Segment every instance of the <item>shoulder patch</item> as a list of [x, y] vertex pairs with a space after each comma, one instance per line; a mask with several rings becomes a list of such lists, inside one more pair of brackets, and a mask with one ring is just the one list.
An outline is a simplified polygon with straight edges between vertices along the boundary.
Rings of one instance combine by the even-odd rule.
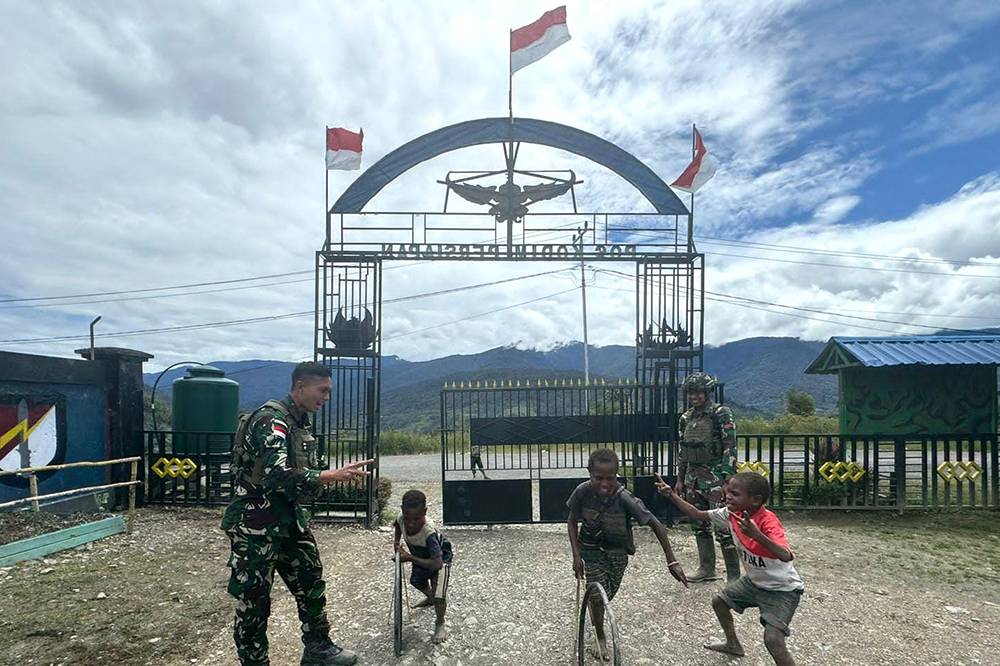
[[288, 426], [283, 422], [277, 419], [273, 419], [271, 423], [271, 427], [274, 434], [279, 437], [283, 439], [287, 437]]

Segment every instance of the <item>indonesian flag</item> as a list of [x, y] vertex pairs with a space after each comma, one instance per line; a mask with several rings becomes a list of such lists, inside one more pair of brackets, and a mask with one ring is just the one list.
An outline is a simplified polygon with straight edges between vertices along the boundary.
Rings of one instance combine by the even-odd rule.
[[543, 14], [541, 18], [534, 22], [511, 32], [511, 43], [510, 66], [511, 74], [532, 63], [542, 58], [559, 46], [570, 40], [566, 19], [566, 9], [564, 5]]
[[695, 127], [694, 133], [695, 137], [695, 151], [694, 158], [683, 172], [670, 186], [676, 189], [693, 194], [715, 175], [716, 167], [714, 161], [707, 152], [700, 134]]
[[363, 130], [355, 133], [342, 128], [327, 128], [327, 137], [326, 166], [328, 170], [357, 170], [361, 168], [362, 152]]

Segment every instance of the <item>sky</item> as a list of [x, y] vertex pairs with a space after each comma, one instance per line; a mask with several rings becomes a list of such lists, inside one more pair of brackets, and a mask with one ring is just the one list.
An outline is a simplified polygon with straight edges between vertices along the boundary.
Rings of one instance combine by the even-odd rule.
[[[0, 268], [0, 350], [67, 356], [87, 344], [88, 324], [99, 314], [97, 345], [135, 348], [155, 355], [148, 370], [187, 360], [300, 359], [312, 357], [315, 253], [324, 240], [324, 181], [328, 177], [331, 202], [364, 171], [324, 171], [323, 127], [365, 128], [363, 169], [411, 139], [452, 123], [507, 114], [508, 30], [534, 21], [551, 6], [539, 3], [295, 2], [0, 2], [0, 224], [7, 242]], [[696, 122], [719, 171], [695, 196], [695, 237], [706, 264], [705, 340], [709, 345], [762, 335], [821, 340], [837, 335], [899, 335], [1000, 326], [1000, 13], [997, 2], [568, 2], [569, 43], [514, 75], [514, 115], [564, 123], [604, 138], [636, 156], [669, 184], [690, 161], [691, 125]], [[571, 265], [395, 262], [385, 265], [384, 298], [389, 300], [564, 268], [563, 272], [384, 305], [383, 352], [415, 361], [509, 345], [543, 349], [582, 338], [580, 295]], [[503, 168], [499, 146], [445, 153], [404, 173], [370, 201], [365, 210], [440, 210], [444, 200], [440, 180], [450, 170]], [[562, 151], [526, 145], [518, 162], [526, 168], [571, 168], [585, 181], [576, 188], [581, 211], [651, 212], [651, 207], [631, 185], [604, 168]], [[634, 282], [594, 267], [587, 270], [590, 344], [634, 344]], [[248, 318], [251, 323], [204, 327]]]

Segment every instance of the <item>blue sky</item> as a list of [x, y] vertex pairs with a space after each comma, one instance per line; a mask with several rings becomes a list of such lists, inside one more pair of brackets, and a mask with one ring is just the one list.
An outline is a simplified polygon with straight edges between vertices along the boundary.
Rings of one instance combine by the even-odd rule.
[[[696, 225], [708, 266], [707, 288], [728, 297], [707, 304], [706, 339], [713, 344], [755, 335], [827, 336], [925, 332], [936, 325], [963, 328], [1000, 325], [1000, 110], [1000, 4], [993, 2], [749, 2], [567, 3], [571, 42], [514, 76], [515, 114], [566, 123], [607, 138], [637, 156], [669, 183], [689, 161], [691, 122], [698, 123], [720, 171], [698, 195]], [[0, 262], [0, 300], [150, 288], [308, 270], [322, 238], [322, 127], [365, 127], [364, 167], [412, 138], [457, 121], [506, 114], [506, 30], [532, 21], [549, 6], [536, 3], [364, 3], [180, 2], [154, 8], [146, 3], [0, 3], [0, 58], [11, 64], [0, 75], [0, 223], [23, 261]], [[67, 355], [84, 340], [44, 340], [67, 335], [85, 336], [87, 323], [101, 313], [102, 344], [136, 347], [157, 355], [153, 367], [184, 359], [300, 358], [312, 354], [309, 317], [249, 325], [116, 338], [113, 332], [197, 324], [312, 309], [312, 282], [291, 277], [246, 285], [254, 288], [198, 295], [180, 289], [141, 300], [81, 304], [78, 299], [0, 303], [0, 340], [41, 340], [29, 344], [0, 342], [0, 349]], [[571, 287], [565, 274], [400, 304], [385, 311], [386, 353], [421, 359], [514, 343], [542, 348], [581, 337], [577, 294], [571, 293], [423, 334], [418, 329]], [[372, 201], [368, 210], [440, 207], [439, 179], [448, 169], [495, 168], [499, 151], [484, 147], [444, 155], [407, 172]], [[534, 168], [573, 168], [583, 177], [580, 201], [589, 210], [649, 210], [639, 195], [613, 174], [573, 156], [533, 147], [522, 158]], [[386, 299], [540, 271], [539, 265], [445, 265], [394, 268]], [[589, 300], [592, 343], [632, 344], [633, 303], [620, 291], [632, 286], [600, 273]], [[707, 242], [719, 237], [840, 253], [833, 257], [780, 248], [743, 250]], [[331, 199], [344, 190], [359, 173], [332, 172]], [[747, 297], [770, 304], [754, 309], [730, 301]], [[796, 306], [818, 310], [805, 318], [790, 316]]]

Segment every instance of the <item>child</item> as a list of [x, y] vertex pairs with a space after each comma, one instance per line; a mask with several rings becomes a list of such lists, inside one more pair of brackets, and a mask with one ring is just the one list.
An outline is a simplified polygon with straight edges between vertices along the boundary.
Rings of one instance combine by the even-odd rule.
[[[610, 600], [614, 598], [621, 582], [630, 555], [635, 553], [631, 521], [651, 527], [662, 547], [670, 574], [686, 587], [687, 583], [683, 570], [674, 557], [666, 531], [662, 525], [640, 500], [619, 484], [617, 475], [619, 464], [617, 455], [609, 449], [597, 449], [590, 454], [588, 465], [590, 480], [579, 485], [566, 502], [569, 509], [568, 530], [573, 559], [573, 569], [577, 580], [586, 575], [587, 583], [596, 582], [601, 584]], [[590, 609], [601, 653], [608, 655], [604, 626], [604, 606], [594, 603]]]
[[763, 476], [750, 472], [741, 472], [729, 478], [726, 493], [727, 508], [719, 508], [707, 511], [697, 509], [682, 498], [658, 476], [657, 489], [693, 520], [710, 521], [713, 525], [730, 530], [747, 574], [728, 584], [721, 593], [713, 597], [712, 604], [726, 637], [726, 641], [704, 644], [707, 649], [743, 657], [744, 651], [736, 635], [731, 609], [741, 613], [748, 607], [760, 607], [760, 622], [764, 627], [764, 642], [775, 663], [781, 666], [795, 666], [786, 646], [786, 638], [790, 633], [789, 625], [800, 599], [804, 586], [792, 563], [793, 557], [779, 519], [764, 506], [770, 495], [770, 484]]
[[[417, 608], [434, 606], [436, 611], [435, 630], [432, 639], [436, 644], [446, 640], [444, 625], [446, 606], [446, 595], [453, 553], [450, 541], [438, 531], [432, 522], [426, 518], [426, 497], [420, 490], [409, 490], [402, 496], [402, 512], [395, 522], [394, 552], [399, 552], [401, 561], [412, 563], [410, 584], [423, 593], [427, 598], [416, 605]], [[405, 539], [409, 552], [404, 549], [400, 543], [401, 537]]]
[[485, 471], [481, 456], [481, 450], [479, 445], [471, 445], [470, 450], [470, 464], [472, 471], [473, 478], [476, 479], [476, 468], [478, 467], [484, 479], [489, 479]]

